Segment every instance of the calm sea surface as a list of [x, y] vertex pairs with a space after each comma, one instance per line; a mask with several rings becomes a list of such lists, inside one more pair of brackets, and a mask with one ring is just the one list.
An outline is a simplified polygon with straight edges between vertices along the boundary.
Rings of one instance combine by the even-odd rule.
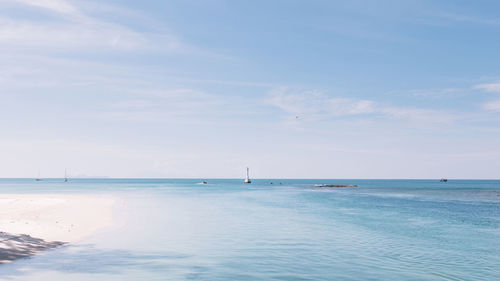
[[[24, 179], [0, 179], [0, 193], [33, 193], [98, 194], [119, 198], [114, 211], [117, 223], [105, 231], [96, 234], [78, 244], [57, 249], [35, 257], [0, 266], [0, 280], [277, 280], [500, 280], [500, 181], [451, 180], [445, 184], [435, 180], [256, 180], [251, 184], [243, 184], [241, 180], [210, 180], [207, 185], [200, 184], [201, 179], [72, 179], [67, 184], [58, 179], [48, 179], [41, 182]], [[357, 184], [359, 188], [312, 188], [312, 183]]]

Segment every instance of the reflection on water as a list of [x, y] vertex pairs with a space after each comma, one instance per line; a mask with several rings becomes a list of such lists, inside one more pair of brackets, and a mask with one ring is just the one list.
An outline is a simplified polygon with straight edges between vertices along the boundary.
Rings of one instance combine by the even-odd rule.
[[16, 276], [42, 270], [57, 271], [69, 273], [85, 273], [96, 274], [100, 273], [113, 274], [119, 273], [125, 270], [135, 270], [158, 271], [167, 272], [169, 269], [169, 261], [189, 258], [189, 256], [181, 254], [160, 252], [149, 252], [131, 251], [115, 249], [100, 249], [91, 244], [81, 244], [77, 245], [68, 246], [43, 254], [42, 256], [30, 258], [23, 261], [9, 264], [10, 268], [5, 271], [3, 277], [9, 277]]
[[[281, 186], [269, 185], [267, 181], [256, 180], [250, 186], [234, 180], [212, 180], [206, 185], [199, 185], [200, 180], [78, 180], [63, 187], [66, 193], [105, 193], [123, 198], [125, 204], [116, 208], [116, 216], [128, 221], [122, 226], [113, 227], [88, 239], [81, 244], [64, 247], [29, 259], [17, 261], [0, 267], [0, 278], [10, 280], [339, 280], [465, 280], [493, 280], [500, 275], [500, 242], [500, 216], [500, 181], [467, 181], [442, 184], [431, 181], [350, 181], [288, 180]], [[53, 192], [59, 188], [58, 183], [39, 185], [21, 180], [10, 182], [0, 181], [0, 190], [16, 189], [26, 192]], [[359, 184], [357, 189], [315, 189], [310, 186], [316, 183]]]

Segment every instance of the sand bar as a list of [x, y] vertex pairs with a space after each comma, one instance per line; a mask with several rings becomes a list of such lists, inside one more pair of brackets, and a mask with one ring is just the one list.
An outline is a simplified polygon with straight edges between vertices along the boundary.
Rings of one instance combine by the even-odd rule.
[[10, 194], [1, 194], [0, 199], [0, 263], [35, 254], [41, 251], [59, 246], [66, 243], [74, 243], [113, 223], [112, 207], [115, 200], [107, 197], [84, 195]]

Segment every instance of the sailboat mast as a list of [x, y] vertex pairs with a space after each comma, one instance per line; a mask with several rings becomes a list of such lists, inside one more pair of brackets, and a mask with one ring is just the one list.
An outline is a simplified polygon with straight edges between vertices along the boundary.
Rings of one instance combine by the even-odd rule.
[[246, 173], [246, 177], [244, 182], [247, 183], [251, 183], [251, 180], [249, 178], [249, 168], [247, 167]]

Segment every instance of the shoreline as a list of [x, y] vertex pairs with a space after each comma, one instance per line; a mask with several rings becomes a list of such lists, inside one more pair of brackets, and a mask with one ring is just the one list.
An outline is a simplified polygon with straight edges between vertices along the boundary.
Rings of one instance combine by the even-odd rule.
[[0, 264], [31, 256], [44, 251], [68, 244], [76, 243], [113, 223], [112, 208], [115, 202], [113, 198], [101, 196], [81, 195], [35, 194], [0, 194]]

